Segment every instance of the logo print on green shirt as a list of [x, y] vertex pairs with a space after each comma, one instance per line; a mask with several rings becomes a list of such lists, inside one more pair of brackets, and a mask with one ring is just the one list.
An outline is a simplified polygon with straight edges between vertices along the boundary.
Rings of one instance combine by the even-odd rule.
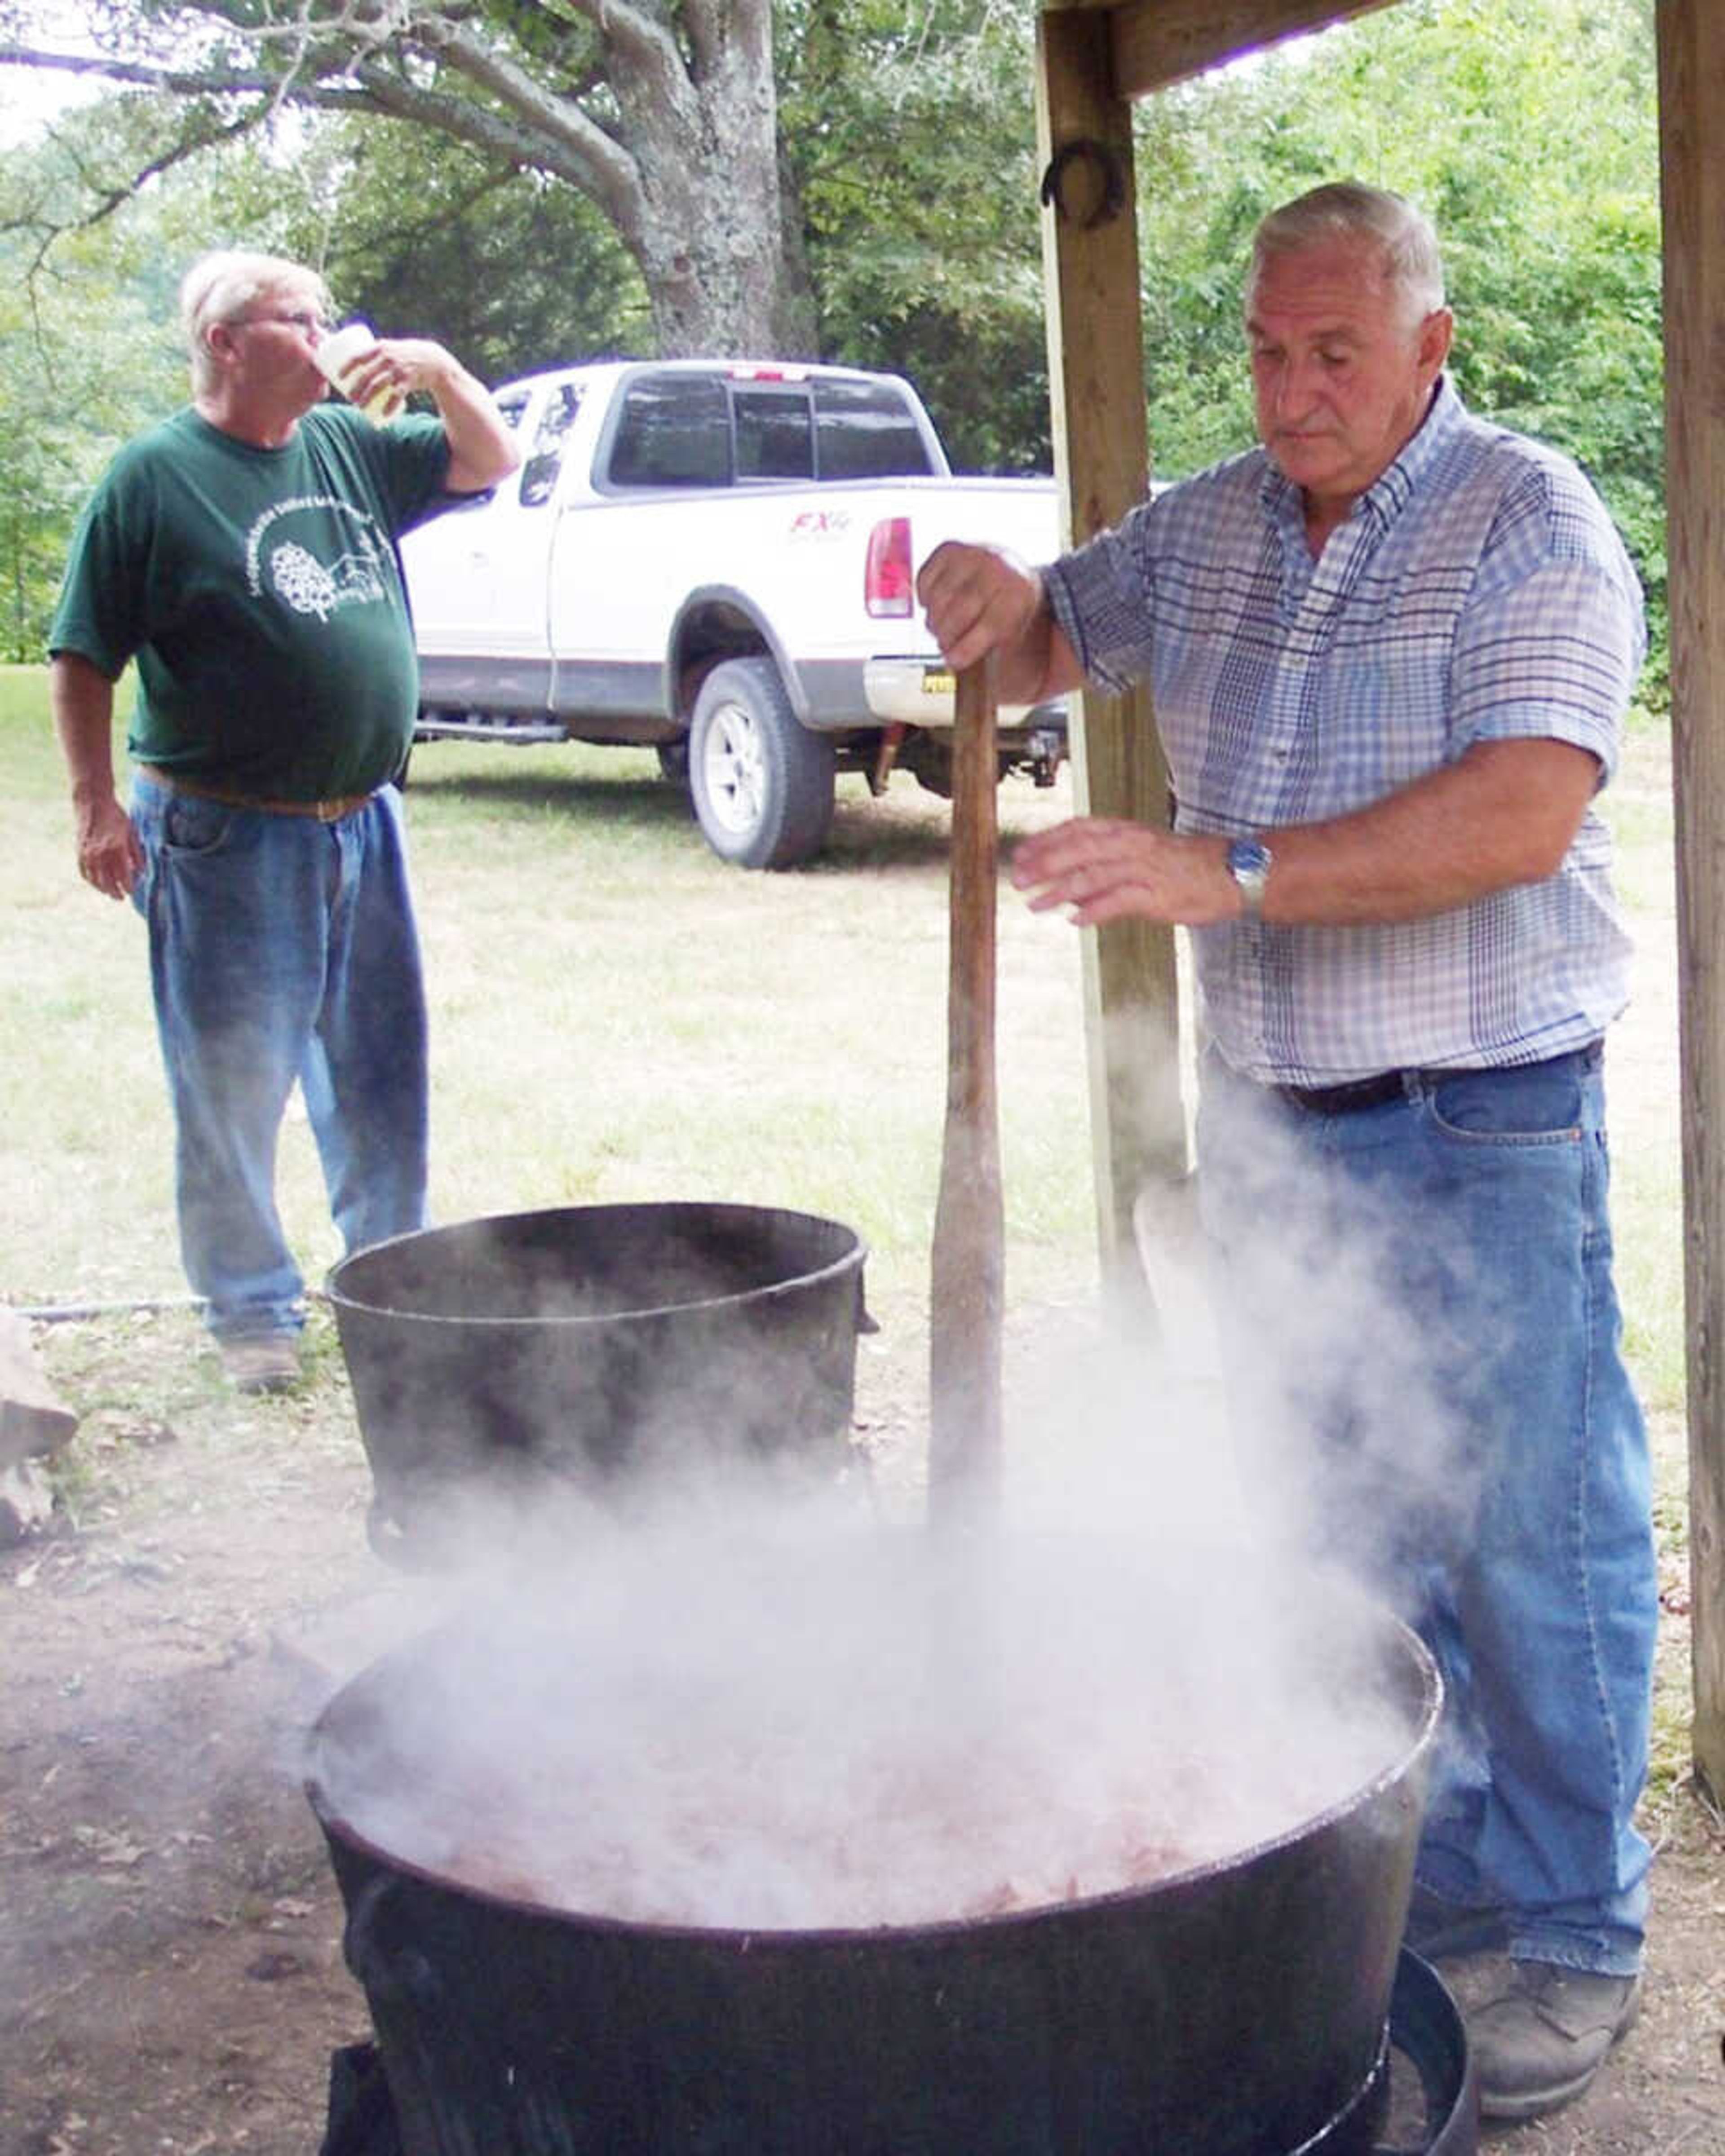
[[[378, 539], [376, 521], [365, 509], [326, 493], [292, 497], [272, 506], [256, 520], [248, 534], [245, 552], [248, 586], [254, 594], [263, 595], [266, 566], [270, 587], [295, 613], [315, 615], [324, 623], [341, 607], [388, 603], [391, 593], [388, 549]], [[301, 540], [283, 540], [266, 549], [264, 542], [271, 526], [282, 519], [305, 511], [329, 511], [352, 532], [351, 544], [331, 563], [326, 565]]]
[[270, 580], [278, 594], [297, 613], [315, 614], [326, 622], [336, 608], [348, 604], [382, 603], [387, 593], [375, 556], [367, 542], [362, 541], [359, 551], [344, 555], [329, 569], [300, 544], [288, 541], [273, 551], [269, 558]]

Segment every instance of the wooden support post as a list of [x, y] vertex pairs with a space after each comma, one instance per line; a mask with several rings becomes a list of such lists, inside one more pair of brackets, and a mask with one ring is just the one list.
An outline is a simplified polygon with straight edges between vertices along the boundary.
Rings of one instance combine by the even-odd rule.
[[1668, 542], [1684, 1175], [1695, 1766], [1716, 1798], [1725, 1799], [1725, 947], [1719, 924], [1725, 920], [1725, 542], [1722, 542], [1721, 504], [1725, 502], [1725, 15], [1713, 0], [1662, 0], [1657, 10], [1664, 252]]
[[[1101, 10], [1040, 15], [1038, 36], [1038, 151], [1045, 174], [1044, 260], [1055, 468], [1063, 495], [1067, 542], [1081, 542], [1117, 521], [1144, 495], [1149, 479], [1130, 105], [1116, 94], [1111, 77], [1109, 16]], [[1152, 924], [1125, 921], [1084, 932], [1086, 1019], [1100, 1239], [1105, 1285], [1133, 1301], [1142, 1290], [1132, 1224], [1134, 1201], [1147, 1181], [1183, 1178], [1189, 1164], [1180, 1072], [1179, 1002], [1173, 932]], [[1073, 726], [1072, 757], [1079, 811], [1167, 824], [1168, 788], [1147, 689], [1120, 699], [1084, 691]]]

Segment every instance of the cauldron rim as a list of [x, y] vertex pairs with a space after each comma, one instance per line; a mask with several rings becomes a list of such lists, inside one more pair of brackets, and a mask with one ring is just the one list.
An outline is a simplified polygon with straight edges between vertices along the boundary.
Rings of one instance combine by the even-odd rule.
[[[1169, 1899], [1224, 1876], [1256, 1866], [1281, 1850], [1321, 1835], [1410, 1777], [1435, 1742], [1444, 1702], [1443, 1679], [1425, 1641], [1394, 1612], [1361, 1596], [1355, 1598], [1400, 1645], [1418, 1676], [1420, 1705], [1418, 1723], [1398, 1753], [1365, 1783], [1271, 1836], [1146, 1882], [1025, 1908], [909, 1923], [809, 1927], [708, 1925], [619, 1917], [505, 1893], [406, 1857], [364, 1834], [329, 1800], [315, 1770], [305, 1773], [301, 1786], [324, 1830], [377, 1863], [445, 1893], [475, 1900], [518, 1916], [603, 1935], [752, 1952], [845, 1950], [863, 1943], [934, 1941], [1054, 1924], [1114, 1908]], [[330, 1714], [352, 1689], [392, 1661], [406, 1658], [425, 1643], [424, 1635], [368, 1665], [329, 1700], [309, 1732], [308, 1748], [316, 1748]]]
[[[728, 1200], [711, 1201], [674, 1199], [617, 1202], [502, 1211], [407, 1231], [372, 1244], [339, 1260], [326, 1276], [326, 1292], [332, 1306], [413, 1326], [541, 1332], [604, 1327], [745, 1304], [757, 1305], [813, 1288], [864, 1265], [870, 1252], [858, 1230], [835, 1218], [795, 1209]], [[537, 1224], [577, 1219], [594, 1224], [606, 1218], [716, 1214], [724, 1213], [836, 1230], [849, 1243], [838, 1256], [814, 1268], [761, 1285], [681, 1300], [601, 1312], [533, 1312], [517, 1314], [448, 1312], [419, 1310], [354, 1292], [343, 1277], [374, 1269], [379, 1260], [411, 1243], [423, 1246], [491, 1229], [530, 1229]]]

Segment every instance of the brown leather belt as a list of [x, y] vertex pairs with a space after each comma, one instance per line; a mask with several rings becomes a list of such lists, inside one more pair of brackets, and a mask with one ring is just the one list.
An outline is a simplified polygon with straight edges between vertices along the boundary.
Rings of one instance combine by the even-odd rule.
[[264, 798], [185, 777], [159, 767], [140, 762], [137, 772], [169, 790], [233, 807], [274, 814], [295, 815], [331, 824], [364, 807], [374, 799], [377, 790], [316, 800]]

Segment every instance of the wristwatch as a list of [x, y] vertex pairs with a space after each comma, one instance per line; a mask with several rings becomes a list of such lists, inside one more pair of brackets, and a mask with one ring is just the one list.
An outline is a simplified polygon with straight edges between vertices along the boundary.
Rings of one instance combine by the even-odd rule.
[[1264, 896], [1274, 856], [1268, 846], [1257, 839], [1248, 839], [1232, 841], [1227, 853], [1227, 867], [1241, 893], [1244, 918], [1255, 922], [1261, 919]]

